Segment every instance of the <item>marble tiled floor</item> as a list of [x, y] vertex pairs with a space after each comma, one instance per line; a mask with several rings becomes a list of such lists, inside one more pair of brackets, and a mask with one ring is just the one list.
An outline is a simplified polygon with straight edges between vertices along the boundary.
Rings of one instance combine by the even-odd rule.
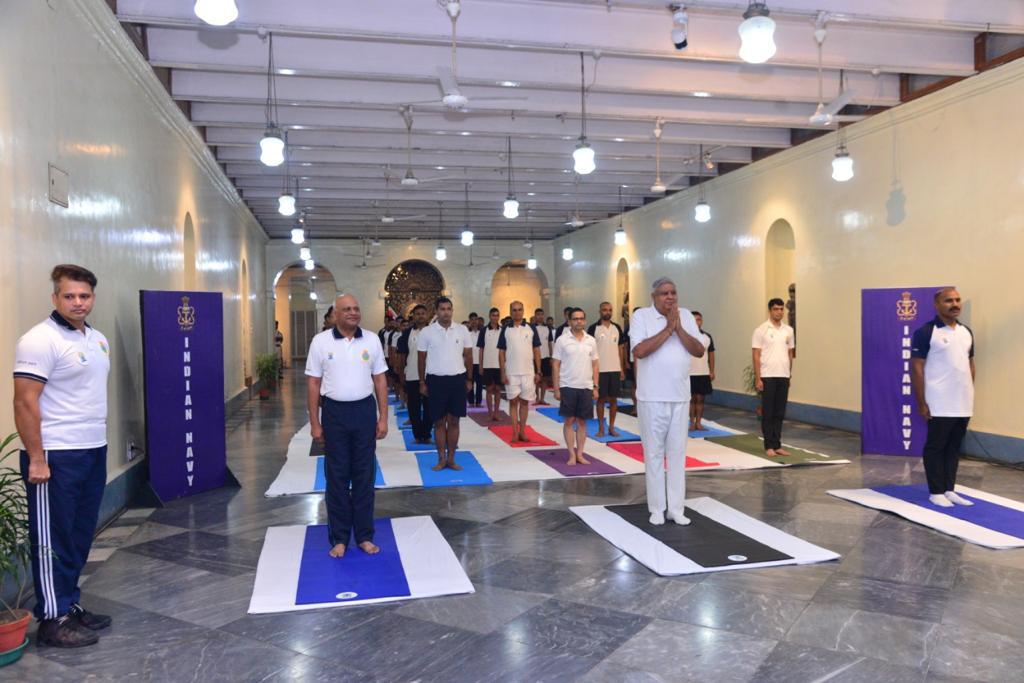
[[[1024, 681], [1024, 551], [993, 551], [969, 545], [901, 520], [826, 496], [825, 489], [924, 480], [919, 464], [904, 458], [860, 457], [857, 435], [798, 424], [786, 425], [786, 442], [854, 459], [847, 466], [693, 475], [688, 478], [688, 493], [714, 497], [785, 530], [844, 554], [838, 563], [673, 578], [656, 577], [585, 528], [566, 508], [574, 504], [642, 501], [643, 477], [566, 480], [445, 489], [378, 492], [379, 515], [432, 514], [478, 588], [474, 595], [374, 606], [250, 617], [245, 612], [266, 526], [324, 521], [323, 504], [317, 496], [265, 499], [263, 492], [282, 464], [286, 443], [304, 419], [297, 373], [271, 402], [252, 402], [229, 423], [229, 461], [243, 488], [211, 492], [156, 510], [126, 538], [111, 539], [84, 588], [84, 604], [114, 616], [114, 625], [97, 646], [72, 652], [32, 646], [18, 665], [0, 670], [0, 680], [39, 681], [559, 681], [884, 681]], [[1020, 499], [1024, 497], [1024, 471], [966, 460], [961, 482]], [[751, 415], [713, 408], [708, 416], [742, 430], [757, 431]]]

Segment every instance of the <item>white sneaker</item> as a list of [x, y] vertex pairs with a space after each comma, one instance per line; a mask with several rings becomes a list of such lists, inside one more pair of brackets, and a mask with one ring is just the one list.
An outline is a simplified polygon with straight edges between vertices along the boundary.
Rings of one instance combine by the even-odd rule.
[[975, 503], [960, 496], [956, 493], [952, 491], [947, 491], [944, 495], [947, 500], [953, 503], [964, 506], [971, 506]]
[[665, 524], [665, 519], [663, 513], [659, 512], [652, 512], [650, 516], [649, 521], [652, 525], [657, 525], [659, 526]]
[[691, 524], [691, 520], [683, 514], [670, 514], [669, 516], [675, 523], [679, 525], [684, 526]]
[[953, 503], [943, 494], [931, 494], [929, 497], [929, 502], [936, 506], [940, 507], [949, 508], [953, 507]]

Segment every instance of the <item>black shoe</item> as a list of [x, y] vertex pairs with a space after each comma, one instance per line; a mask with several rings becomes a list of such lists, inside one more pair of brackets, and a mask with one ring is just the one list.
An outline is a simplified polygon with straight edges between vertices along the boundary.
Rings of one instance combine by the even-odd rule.
[[86, 610], [78, 603], [73, 603], [69, 611], [69, 615], [76, 619], [79, 624], [90, 630], [95, 631], [101, 630], [107, 628], [111, 625], [112, 621], [110, 616], [90, 612]]
[[70, 613], [58, 619], [45, 619], [40, 622], [37, 634], [37, 645], [47, 645], [62, 648], [74, 648], [92, 645], [97, 643], [99, 639], [97, 635], [79, 625], [77, 621]]

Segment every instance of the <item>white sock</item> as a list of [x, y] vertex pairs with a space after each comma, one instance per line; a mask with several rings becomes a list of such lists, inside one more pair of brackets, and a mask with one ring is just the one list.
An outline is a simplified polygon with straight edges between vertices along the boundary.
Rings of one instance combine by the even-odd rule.
[[663, 525], [665, 522], [664, 514], [661, 512], [652, 512], [650, 516], [649, 521], [652, 525]]
[[669, 515], [676, 524], [683, 526], [689, 525], [691, 522], [691, 520], [681, 513], [676, 513]]
[[929, 501], [934, 505], [940, 507], [947, 507], [945, 508], [953, 507], [953, 503], [943, 494], [931, 494], [929, 497]]
[[951, 502], [959, 505], [966, 506], [971, 506], [975, 503], [962, 497], [953, 491], [948, 491], [943, 495]]

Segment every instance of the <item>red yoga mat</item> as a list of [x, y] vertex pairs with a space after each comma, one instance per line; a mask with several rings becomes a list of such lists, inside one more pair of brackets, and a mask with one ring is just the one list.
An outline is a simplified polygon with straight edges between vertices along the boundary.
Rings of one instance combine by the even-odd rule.
[[[644, 456], [642, 443], [638, 442], [624, 442], [606, 444], [611, 448], [635, 460], [642, 462], [644, 461]], [[709, 467], [717, 467], [721, 464], [717, 462], [706, 462], [686, 455], [685, 469], [697, 469]]]
[[508, 445], [514, 448], [524, 448], [542, 446], [553, 446], [558, 445], [556, 442], [538, 433], [529, 426], [526, 427], [525, 431], [528, 441], [520, 441], [512, 442], [511, 440], [513, 433], [511, 425], [496, 425], [488, 428], [492, 433]]

